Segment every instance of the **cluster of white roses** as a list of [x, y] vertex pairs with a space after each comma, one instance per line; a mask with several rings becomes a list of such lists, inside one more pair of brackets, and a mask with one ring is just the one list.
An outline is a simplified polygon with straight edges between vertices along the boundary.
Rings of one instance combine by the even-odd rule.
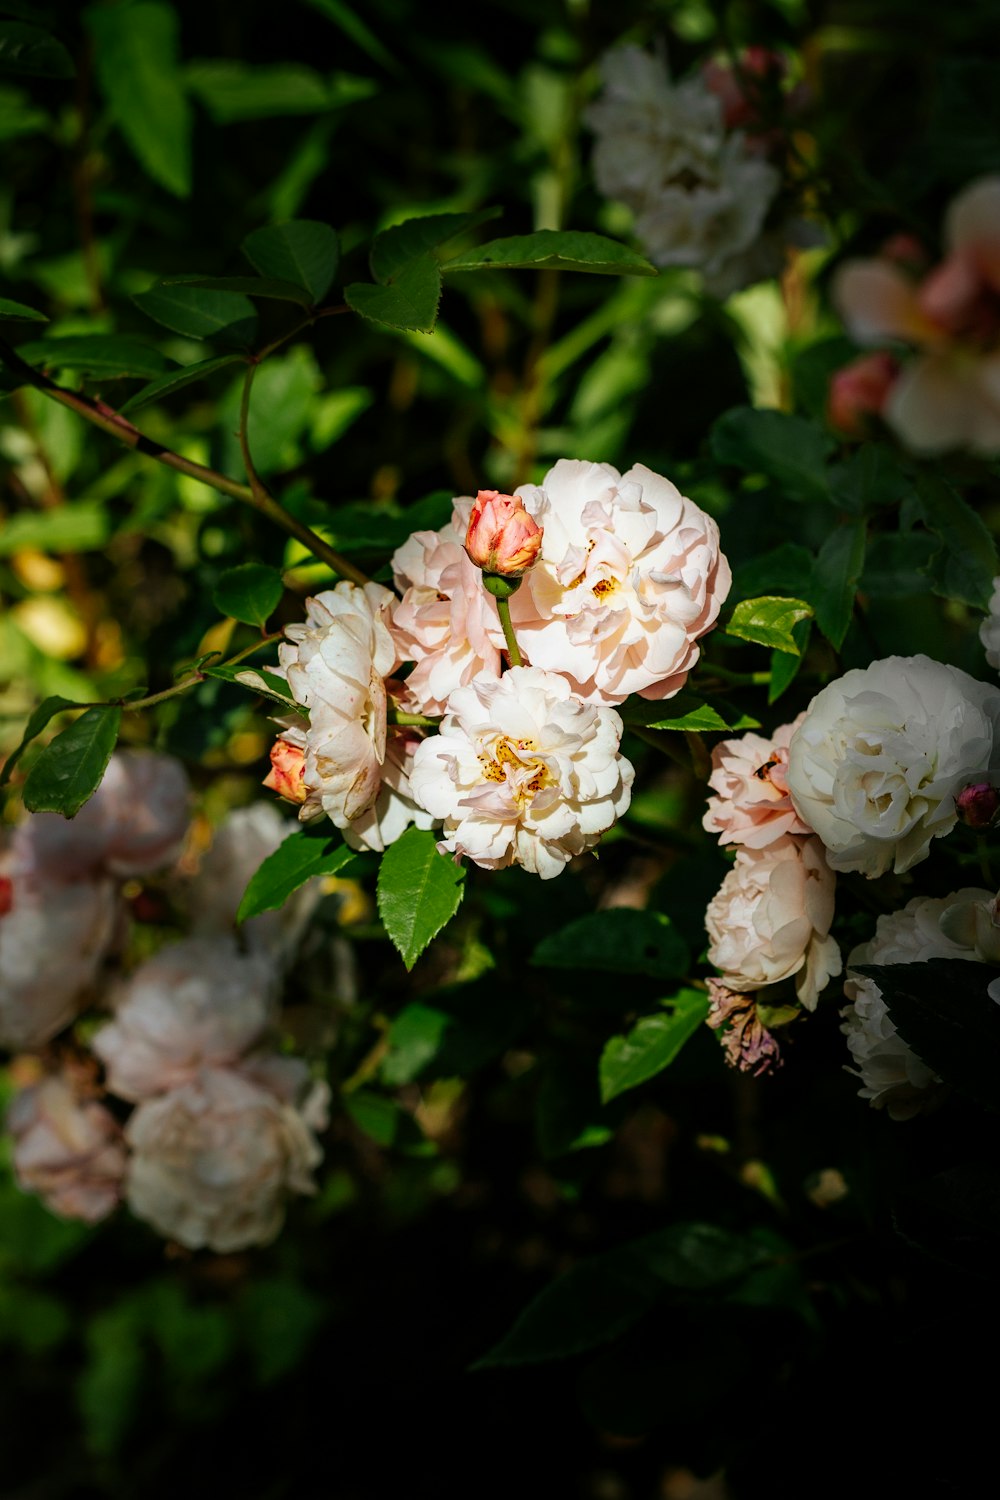
[[782, 134], [765, 123], [766, 102], [783, 99], [794, 106], [800, 97], [783, 95], [784, 60], [763, 47], [747, 49], [737, 69], [714, 61], [679, 83], [672, 81], [664, 61], [636, 46], [624, 46], [607, 53], [601, 61], [602, 94], [585, 115], [596, 137], [593, 165], [598, 189], [607, 197], [624, 202], [634, 211], [636, 236], [656, 265], [689, 267], [702, 271], [708, 290], [719, 297], [782, 271], [787, 244], [809, 241], [804, 224], [764, 225], [781, 185]]
[[[306, 622], [287, 629], [278, 667], [301, 714], [290, 716], [274, 750], [268, 785], [299, 805], [301, 818], [325, 813], [354, 846], [382, 850], [410, 824], [441, 827], [440, 850], [492, 870], [516, 863], [546, 879], [558, 875], [572, 857], [588, 850], [628, 807], [634, 767], [619, 753], [623, 724], [614, 707], [631, 694], [659, 700], [678, 692], [699, 656], [698, 640], [715, 623], [732, 581], [715, 522], [664, 478], [639, 465], [622, 475], [610, 465], [561, 460], [538, 485], [524, 485], [511, 497], [491, 492], [456, 500], [452, 520], [438, 531], [416, 531], [391, 560], [399, 597], [378, 584], [343, 584], [308, 601]], [[520, 664], [508, 645], [501, 613], [508, 609], [517, 647], [531, 665]], [[483, 584], [492, 577], [501, 579], [500, 601]]]
[[[313, 1083], [304, 1061], [279, 1055], [269, 1043], [283, 974], [310, 891], [280, 915], [269, 913], [246, 924], [238, 943], [234, 917], [249, 876], [290, 830], [275, 808], [264, 804], [230, 814], [192, 875], [188, 874], [192, 800], [181, 764], [162, 754], [124, 751], [114, 754], [101, 786], [72, 822], [48, 813], [27, 817], [15, 831], [0, 867], [0, 1045], [20, 1054], [13, 1073], [22, 1082], [9, 1111], [17, 1179], [58, 1213], [96, 1223], [125, 1199], [134, 1214], [187, 1247], [229, 1251], [270, 1240], [279, 1230], [288, 1193], [313, 1191], [310, 1173], [322, 1155], [312, 1131], [325, 1125], [326, 1085]], [[156, 897], [128, 883], [164, 871], [169, 900], [183, 912], [192, 935], [170, 941], [126, 973], [131, 906]], [[110, 1009], [113, 1017], [90, 1035], [91, 1055], [63, 1031], [90, 1004]], [[102, 1085], [95, 1056], [106, 1068]]]
[[[841, 957], [829, 933], [834, 911], [835, 872], [857, 872], [872, 880], [890, 871], [899, 876], [927, 857], [932, 839], [949, 833], [964, 810], [977, 822], [984, 801], [991, 817], [1000, 803], [993, 786], [1000, 772], [1000, 690], [950, 666], [922, 656], [888, 658], [848, 672], [822, 690], [794, 723], [778, 728], [771, 742], [753, 733], [715, 747], [710, 784], [714, 791], [703, 824], [724, 843], [737, 845], [736, 864], [707, 910], [710, 959], [723, 973], [712, 985], [712, 1025], [729, 1027], [722, 1035], [731, 1063], [759, 1073], [777, 1061], [777, 1045], [758, 1014], [767, 988], [793, 975], [799, 1004], [814, 1009], [821, 987], [842, 969]], [[900, 1038], [874, 981], [851, 972], [852, 965], [907, 963], [937, 957], [1000, 961], [1000, 934], [995, 897], [987, 890], [964, 889], [942, 899], [915, 897], [902, 910], [879, 918], [874, 938], [849, 954], [844, 1031], [863, 1084], [861, 1095], [904, 1119], [927, 1103], [938, 1080]]]

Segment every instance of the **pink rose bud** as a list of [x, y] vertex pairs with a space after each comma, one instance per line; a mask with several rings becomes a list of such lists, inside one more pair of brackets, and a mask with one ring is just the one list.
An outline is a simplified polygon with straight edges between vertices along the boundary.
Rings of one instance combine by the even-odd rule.
[[831, 424], [849, 438], [858, 439], [866, 436], [867, 418], [881, 414], [890, 391], [899, 373], [899, 366], [892, 356], [884, 352], [876, 352], [859, 358], [835, 373], [831, 380], [828, 401], [827, 415]]
[[307, 792], [304, 782], [305, 756], [304, 750], [279, 737], [270, 750], [271, 770], [262, 784], [290, 802], [300, 804], [306, 802]]
[[990, 828], [995, 821], [1000, 810], [1000, 792], [990, 781], [967, 784], [956, 797], [956, 809], [959, 819], [972, 829], [981, 830]]
[[13, 881], [8, 877], [4, 876], [0, 876], [0, 917], [7, 915], [11, 910], [13, 906]]
[[927, 253], [921, 242], [912, 234], [900, 232], [886, 240], [879, 251], [880, 258], [890, 261], [905, 268], [920, 271], [927, 266]]
[[542, 530], [530, 516], [519, 498], [494, 491], [479, 491], [470, 516], [465, 543], [465, 548], [472, 562], [486, 573], [517, 580], [536, 561], [542, 542]]

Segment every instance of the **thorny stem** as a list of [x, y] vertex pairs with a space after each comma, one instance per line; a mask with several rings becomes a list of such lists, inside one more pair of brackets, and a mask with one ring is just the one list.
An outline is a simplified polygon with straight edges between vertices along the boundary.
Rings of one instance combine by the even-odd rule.
[[503, 631], [510, 659], [511, 666], [518, 667], [523, 665], [523, 660], [518, 645], [511, 620], [509, 603], [507, 599], [497, 598], [496, 601], [498, 614]]
[[46, 375], [25, 362], [6, 341], [0, 339], [0, 360], [19, 378], [137, 452], [244, 503], [251, 505], [275, 524], [298, 540], [315, 556], [343, 577], [362, 585], [369, 581], [366, 575], [340, 555], [309, 527], [285, 510], [262, 484], [257, 495], [250, 486], [239, 483], [211, 468], [185, 458], [142, 433], [126, 418], [103, 402], [63, 388]]

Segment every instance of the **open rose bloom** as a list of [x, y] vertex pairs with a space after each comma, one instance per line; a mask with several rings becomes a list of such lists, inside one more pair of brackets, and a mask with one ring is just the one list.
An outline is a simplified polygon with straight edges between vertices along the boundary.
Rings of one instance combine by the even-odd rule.
[[800, 721], [780, 726], [770, 740], [752, 732], [737, 739], [721, 741], [712, 749], [712, 767], [709, 784], [715, 794], [710, 799], [702, 824], [709, 832], [717, 834], [721, 845], [737, 844], [752, 848], [763, 848], [787, 834], [809, 834], [811, 830], [798, 815], [792, 803], [787, 784], [787, 771], [790, 741]]
[[989, 456], [1000, 452], [1000, 176], [982, 178], [964, 189], [948, 208], [945, 224], [945, 259], [926, 275], [918, 276], [890, 256], [847, 262], [836, 274], [832, 297], [851, 336], [863, 345], [907, 345], [914, 351], [884, 396], [880, 411], [905, 446], [917, 454], [931, 454], [958, 447]]
[[90, 1097], [70, 1073], [53, 1073], [16, 1094], [9, 1108], [7, 1122], [14, 1139], [14, 1169], [21, 1189], [37, 1194], [51, 1211], [61, 1216], [96, 1223], [115, 1209], [122, 1195], [126, 1156], [121, 1130], [113, 1116], [96, 1097]]

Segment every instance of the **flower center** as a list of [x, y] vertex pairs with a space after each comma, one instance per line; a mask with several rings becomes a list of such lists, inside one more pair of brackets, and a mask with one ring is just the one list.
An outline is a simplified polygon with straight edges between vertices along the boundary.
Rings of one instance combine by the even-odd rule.
[[507, 736], [498, 736], [488, 750], [484, 746], [479, 755], [484, 779], [497, 783], [506, 783], [515, 801], [521, 804], [529, 803], [538, 791], [553, 782], [544, 760], [531, 755], [538, 749], [531, 739], [513, 740]]

